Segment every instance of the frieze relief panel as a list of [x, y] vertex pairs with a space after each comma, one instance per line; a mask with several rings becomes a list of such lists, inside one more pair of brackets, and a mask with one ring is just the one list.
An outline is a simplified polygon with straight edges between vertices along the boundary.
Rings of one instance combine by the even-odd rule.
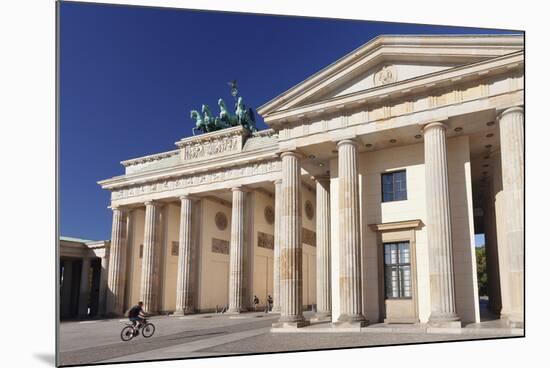
[[274, 235], [269, 234], [261, 232], [258, 232], [258, 247], [259, 247], [272, 250], [274, 249]]
[[240, 125], [239, 127], [231, 128], [204, 134], [183, 139], [175, 144], [180, 147], [182, 154], [181, 158], [185, 161], [193, 161], [202, 160], [207, 158], [240, 152], [244, 144], [245, 139], [250, 133]]
[[271, 160], [245, 165], [236, 166], [228, 168], [222, 168], [208, 172], [191, 175], [187, 175], [179, 177], [126, 187], [121, 189], [113, 190], [111, 196], [112, 200], [122, 199], [147, 194], [155, 193], [194, 186], [198, 185], [215, 183], [248, 176], [264, 174], [281, 171], [281, 162], [278, 160]]
[[209, 142], [201, 144], [200, 143], [186, 146], [183, 152], [183, 159], [187, 161], [201, 159], [207, 157], [234, 152], [240, 151], [241, 147], [241, 141], [240, 137], [226, 137], [219, 140]]
[[316, 247], [316, 234], [315, 232], [305, 228], [303, 228], [302, 231], [302, 238], [303, 236], [302, 242], [305, 244]]
[[211, 250], [213, 253], [217, 253], [229, 255], [229, 252], [230, 242], [226, 240], [214, 238], [212, 238], [212, 245]]

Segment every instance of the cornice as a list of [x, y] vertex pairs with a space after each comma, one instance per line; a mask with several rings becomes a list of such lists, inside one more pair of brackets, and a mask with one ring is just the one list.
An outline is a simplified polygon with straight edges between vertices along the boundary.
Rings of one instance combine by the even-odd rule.
[[412, 220], [393, 222], [387, 223], [373, 224], [369, 224], [370, 229], [378, 232], [399, 230], [414, 229], [419, 227], [422, 225], [422, 221], [418, 219]]
[[[368, 42], [339, 59], [303, 81], [279, 95], [259, 108], [258, 112], [263, 118], [288, 104], [335, 75], [341, 73], [354, 64], [368, 62], [369, 57], [374, 56], [376, 51], [380, 51], [380, 55], [384, 56], [384, 49], [389, 49], [397, 47], [406, 47], [416, 54], [410, 56], [422, 57], [422, 52], [426, 53], [427, 49], [436, 47], [446, 49], [445, 53], [438, 52], [438, 59], [443, 58], [452, 54], [456, 57], [461, 55], [472, 60], [483, 58], [497, 57], [507, 51], [512, 52], [524, 48], [524, 40], [522, 35], [393, 35], [381, 35]], [[450, 53], [454, 47], [456, 52]], [[475, 55], [474, 50], [480, 55]], [[403, 55], [403, 51], [397, 54]]]
[[289, 122], [318, 115], [320, 113], [329, 113], [347, 106], [356, 106], [371, 103], [378, 103], [384, 99], [397, 97], [404, 98], [423, 89], [432, 88], [438, 88], [458, 82], [463, 82], [470, 78], [485, 78], [492, 73], [497, 74], [522, 67], [524, 62], [524, 51], [519, 51], [504, 56], [428, 74], [402, 81], [336, 97], [304, 106], [278, 111], [264, 117], [264, 121], [269, 124], [277, 124], [281, 122]]
[[264, 148], [260, 150], [245, 151], [234, 154], [199, 162], [187, 163], [183, 163], [176, 166], [132, 174], [118, 176], [96, 182], [104, 189], [111, 189], [124, 186], [146, 183], [152, 181], [162, 180], [185, 175], [189, 175], [202, 173], [218, 169], [221, 167], [226, 168], [273, 159], [278, 157], [276, 153], [278, 146]]
[[180, 152], [179, 148], [175, 150], [169, 151], [150, 155], [144, 156], [123, 161], [119, 162], [125, 167], [126, 167], [143, 163], [148, 162], [156, 161], [162, 159], [167, 158], [178, 155]]
[[245, 136], [249, 134], [248, 130], [241, 126], [237, 126], [216, 131], [195, 136], [187, 137], [175, 142], [175, 145], [181, 148], [191, 144], [193, 145], [202, 144], [205, 142], [226, 138], [237, 136]]

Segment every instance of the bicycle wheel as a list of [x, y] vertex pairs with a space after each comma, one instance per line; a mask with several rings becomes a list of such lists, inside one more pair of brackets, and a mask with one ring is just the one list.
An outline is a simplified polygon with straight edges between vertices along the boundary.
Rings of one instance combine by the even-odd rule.
[[149, 338], [150, 337], [154, 334], [155, 330], [155, 326], [151, 323], [146, 323], [142, 328], [142, 334], [145, 338]]
[[125, 326], [122, 330], [120, 336], [123, 341], [130, 341], [134, 336], [134, 328], [131, 326]]

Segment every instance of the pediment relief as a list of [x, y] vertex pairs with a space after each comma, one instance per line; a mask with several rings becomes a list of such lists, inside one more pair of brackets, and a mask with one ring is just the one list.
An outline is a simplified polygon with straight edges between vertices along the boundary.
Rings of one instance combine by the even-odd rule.
[[367, 43], [260, 107], [257, 112], [266, 119], [271, 114], [313, 104], [334, 98], [366, 90], [377, 88], [466, 65], [512, 53], [523, 49], [523, 37], [519, 35], [484, 35], [480, 36], [381, 36]]
[[420, 64], [386, 61], [364, 70], [360, 70], [348, 76], [343, 76], [339, 82], [326, 87], [299, 103], [294, 107], [304, 106], [309, 104], [366, 90], [387, 85], [444, 70], [460, 65], [452, 64]]

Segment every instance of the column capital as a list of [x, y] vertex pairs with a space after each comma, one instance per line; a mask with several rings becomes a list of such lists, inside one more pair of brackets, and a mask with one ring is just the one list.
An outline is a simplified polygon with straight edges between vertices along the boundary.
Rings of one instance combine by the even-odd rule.
[[246, 186], [239, 185], [239, 186], [232, 187], [230, 190], [232, 191], [230, 192], [248, 192], [248, 188], [244, 187]]
[[126, 209], [127, 208], [120, 205], [112, 205], [108, 207], [114, 212], [115, 211], [125, 211]]
[[194, 199], [187, 193], [183, 194], [179, 196], [180, 201], [185, 200], [189, 200]]
[[433, 121], [422, 124], [421, 129], [423, 133], [430, 129], [439, 127], [440, 128], [444, 129], [446, 131], [448, 127], [445, 120], [436, 120], [438, 121]]
[[162, 205], [163, 204], [157, 201], [151, 200], [147, 200], [149, 201], [145, 201], [144, 204], [146, 206], [156, 206], [158, 207]]
[[503, 110], [498, 113], [497, 120], [499, 120], [505, 115], [509, 113], [524, 113], [524, 109], [523, 106], [512, 106], [514, 107], [510, 107]]
[[278, 185], [282, 184], [282, 178], [280, 178], [275, 180], [272, 182], [276, 185]]
[[341, 147], [339, 146], [350, 144], [350, 145], [359, 146], [359, 141], [355, 138], [345, 138], [347, 139], [343, 139], [337, 142], [337, 148]]
[[305, 156], [301, 153], [297, 151], [291, 150], [290, 151], [286, 151], [282, 152], [279, 153], [280, 157], [282, 158], [286, 156], [293, 156], [297, 158], [299, 160], [303, 159]]

